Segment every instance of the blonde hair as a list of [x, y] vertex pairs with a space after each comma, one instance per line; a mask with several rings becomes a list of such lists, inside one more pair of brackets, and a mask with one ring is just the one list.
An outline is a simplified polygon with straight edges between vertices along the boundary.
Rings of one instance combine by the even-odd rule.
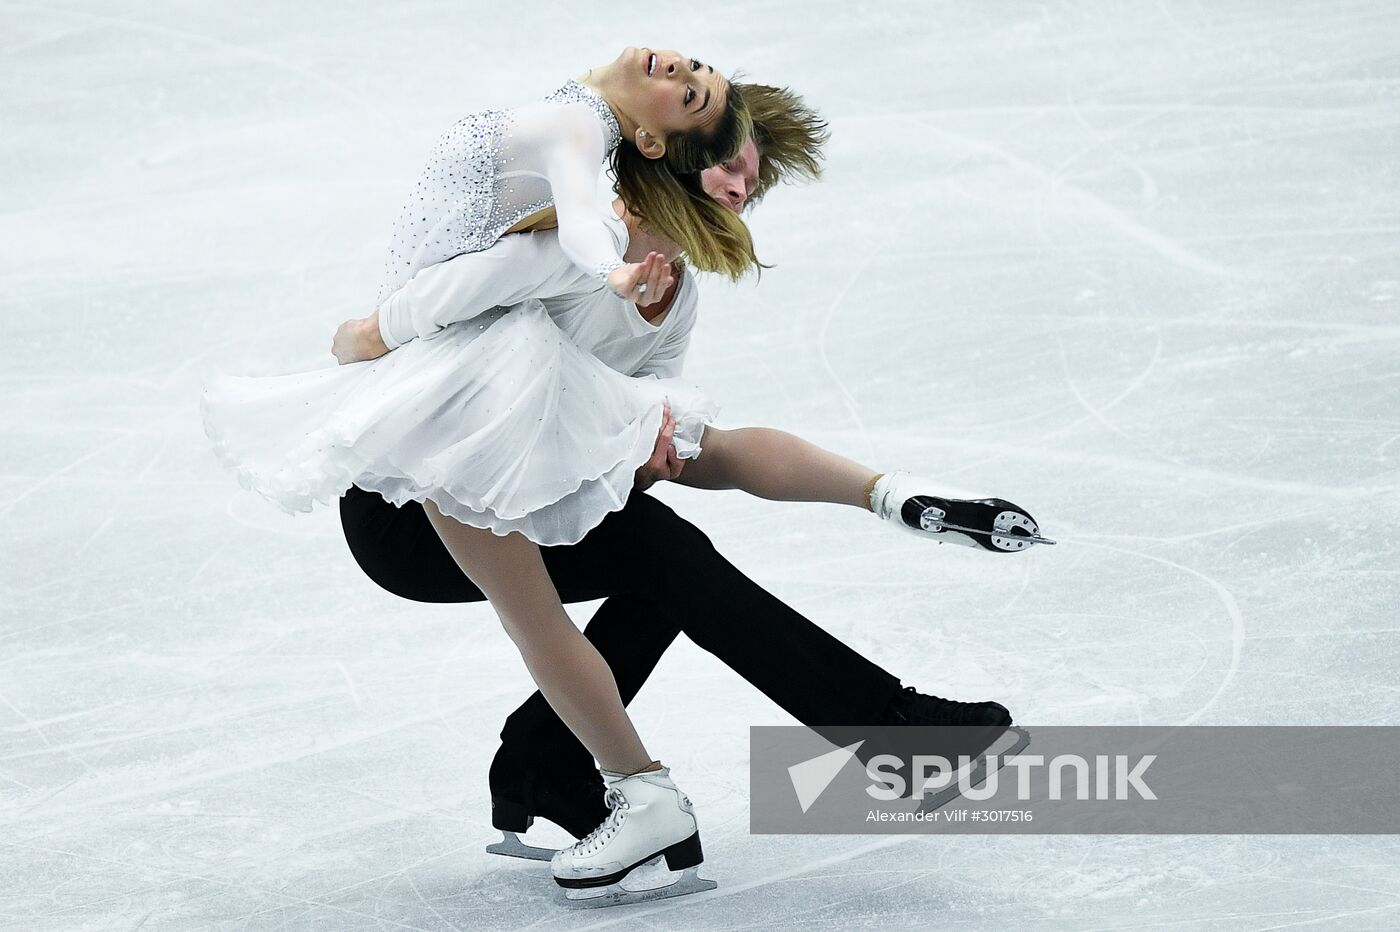
[[823, 147], [830, 137], [828, 124], [796, 94], [789, 89], [759, 84], [735, 84], [740, 90], [748, 107], [752, 123], [752, 133], [759, 157], [758, 174], [754, 192], [747, 198], [746, 207], [755, 204], [778, 182], [811, 181], [818, 179], [822, 173]]
[[710, 198], [701, 185], [700, 171], [736, 156], [753, 129], [745, 99], [735, 84], [730, 83], [726, 97], [726, 108], [714, 129], [669, 134], [663, 158], [647, 159], [627, 140], [615, 148], [610, 162], [618, 193], [630, 211], [654, 233], [678, 244], [692, 266], [701, 271], [716, 272], [736, 281], [751, 269], [763, 267], [756, 256], [749, 231], [742, 219]]

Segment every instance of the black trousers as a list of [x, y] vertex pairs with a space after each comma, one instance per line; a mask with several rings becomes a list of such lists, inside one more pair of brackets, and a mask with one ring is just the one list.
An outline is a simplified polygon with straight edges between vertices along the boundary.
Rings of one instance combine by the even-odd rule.
[[[706, 535], [663, 503], [643, 492], [633, 492], [624, 508], [609, 515], [577, 545], [541, 548], [545, 565], [564, 603], [606, 598], [584, 631], [611, 667], [624, 703], [631, 701], [679, 632], [710, 652], [805, 725], [860, 725], [875, 724], [900, 686], [898, 679], [845, 645], [745, 576], [718, 552]], [[388, 592], [421, 603], [481, 602], [486, 597], [459, 569], [417, 502], [396, 508], [377, 494], [352, 487], [339, 503], [342, 526], [352, 554], [368, 577]], [[507, 741], [521, 740], [553, 759], [592, 759], [537, 692], [509, 717], [501, 737]]]

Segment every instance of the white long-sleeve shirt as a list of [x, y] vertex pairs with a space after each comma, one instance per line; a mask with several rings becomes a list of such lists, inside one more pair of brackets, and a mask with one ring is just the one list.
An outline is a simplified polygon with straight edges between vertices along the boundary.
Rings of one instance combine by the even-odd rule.
[[[657, 324], [646, 321], [633, 303], [616, 296], [610, 288], [572, 262], [561, 245], [558, 230], [507, 235], [485, 250], [464, 254], [418, 271], [403, 287], [389, 296], [379, 307], [379, 330], [384, 342], [391, 350], [411, 340], [431, 338], [453, 323], [468, 320], [495, 307], [513, 305], [529, 300], [540, 300], [551, 318], [577, 345], [617, 371], [634, 376], [679, 377], [697, 314], [697, 295], [693, 277], [683, 270], [669, 309]], [[628, 246], [628, 230], [608, 204], [602, 216], [621, 256]]]

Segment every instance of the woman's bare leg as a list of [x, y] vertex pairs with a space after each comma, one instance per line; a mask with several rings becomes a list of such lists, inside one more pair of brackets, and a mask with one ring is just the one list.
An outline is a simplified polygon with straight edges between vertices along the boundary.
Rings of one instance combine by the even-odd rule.
[[632, 774], [649, 768], [652, 763], [622, 704], [611, 670], [593, 645], [572, 623], [548, 574], [537, 545], [515, 532], [501, 538], [488, 530], [471, 527], [442, 514], [432, 502], [423, 503], [427, 516], [459, 567], [488, 598], [548, 703], [605, 770]]
[[746, 428], [722, 430], [706, 425], [701, 442], [702, 454], [685, 462], [682, 473], [675, 481], [680, 484], [703, 489], [738, 489], [769, 500], [820, 502], [849, 505], [868, 510], [871, 489], [880, 474], [868, 467], [819, 447], [792, 434], [768, 428]]

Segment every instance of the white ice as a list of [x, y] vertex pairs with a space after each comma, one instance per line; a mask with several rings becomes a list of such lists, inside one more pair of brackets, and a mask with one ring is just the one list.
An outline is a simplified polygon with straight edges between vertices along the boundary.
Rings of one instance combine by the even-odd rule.
[[1400, 499], [1400, 9], [1391, 3], [711, 3], [76, 3], [0, 7], [0, 405], [4, 458], [0, 506], [0, 926], [12, 929], [856, 928], [1395, 927], [1400, 924], [1400, 852], [1393, 837], [750, 837], [746, 727], [791, 720], [709, 655], [681, 642], [635, 704], [640, 730], [698, 803], [715, 894], [579, 916], [561, 911], [542, 866], [491, 858], [486, 769], [501, 719], [530, 689], [514, 650], [486, 607], [412, 605], [380, 592], [356, 570], [330, 512], [291, 520], [241, 491], [206, 448], [196, 409], [203, 373], [324, 360], [335, 323], [369, 311], [392, 219], [435, 135], [465, 111], [536, 97], [631, 42], [677, 48], [800, 90], [829, 116], [834, 133], [825, 182], [776, 192], [751, 217], [763, 259], [775, 264], [756, 287], [707, 282], [689, 374], [725, 405], [724, 425], [778, 425], [882, 468], [913, 467], [964, 491], [998, 494], [1026, 505], [1061, 546], [1003, 559], [919, 542], [854, 511], [668, 488], [660, 492], [754, 578], [911, 684], [949, 696], [1002, 698], [1025, 723], [1397, 724]]

